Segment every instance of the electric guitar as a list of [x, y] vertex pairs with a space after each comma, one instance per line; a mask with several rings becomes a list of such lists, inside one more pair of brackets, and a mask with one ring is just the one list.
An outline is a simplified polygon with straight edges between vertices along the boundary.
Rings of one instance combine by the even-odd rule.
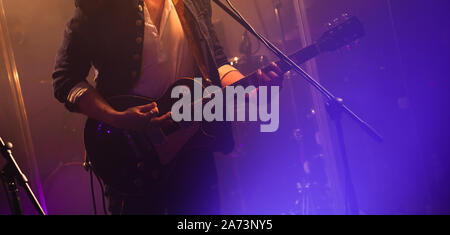
[[[155, 130], [129, 131], [116, 128], [96, 120], [88, 119], [85, 126], [84, 141], [88, 158], [95, 172], [106, 184], [110, 185], [123, 192], [138, 192], [142, 184], [142, 179], [152, 179], [154, 184], [158, 184], [163, 177], [164, 168], [169, 168], [175, 160], [177, 155], [193, 136], [199, 133], [204, 133], [207, 144], [214, 144], [215, 138], [222, 130], [217, 123], [212, 124], [207, 122], [190, 122], [188, 126], [178, 123]], [[301, 64], [323, 52], [332, 51], [352, 43], [364, 35], [364, 30], [360, 21], [354, 16], [324, 33], [317, 42], [297, 52], [290, 56], [297, 64]], [[177, 100], [171, 98], [171, 89], [179, 85], [186, 86], [192, 91], [196, 80], [188, 78], [184, 78], [175, 82], [162, 97], [156, 99], [137, 96], [119, 96], [108, 98], [107, 102], [116, 110], [123, 111], [131, 107], [143, 105], [153, 102], [157, 103], [161, 115], [171, 111], [172, 106]], [[241, 85], [245, 86], [257, 84], [256, 73], [253, 73], [232, 85], [234, 86]], [[284, 73], [291, 69], [285, 62], [276, 62]], [[267, 71], [267, 67], [261, 71]]]

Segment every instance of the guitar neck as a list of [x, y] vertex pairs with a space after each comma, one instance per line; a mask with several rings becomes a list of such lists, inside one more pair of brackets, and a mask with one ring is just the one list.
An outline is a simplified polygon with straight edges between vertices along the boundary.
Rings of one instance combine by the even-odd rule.
[[[290, 58], [297, 64], [302, 64], [320, 54], [320, 52], [316, 44], [313, 44], [291, 55]], [[256, 85], [258, 84], [257, 79], [256, 72], [254, 72], [242, 79], [232, 84], [232, 86], [244, 86], [244, 87], [252, 85]], [[278, 61], [276, 63], [283, 73], [284, 73], [292, 69], [290, 65], [283, 61]], [[267, 66], [261, 69], [263, 72], [267, 72], [270, 68]]]

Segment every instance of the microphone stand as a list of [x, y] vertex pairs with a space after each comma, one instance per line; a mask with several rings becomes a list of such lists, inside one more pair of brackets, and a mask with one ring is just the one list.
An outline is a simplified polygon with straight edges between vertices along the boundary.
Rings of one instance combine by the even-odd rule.
[[10, 207], [12, 213], [16, 215], [22, 215], [23, 213], [19, 197], [18, 196], [18, 191], [16, 181], [25, 189], [26, 193], [39, 215], [46, 215], [42, 208], [39, 202], [35, 196], [33, 192], [28, 183], [28, 179], [21, 170], [18, 164], [14, 158], [12, 154], [12, 143], [4, 143], [0, 136], [0, 153], [3, 155], [7, 162], [6, 166], [1, 170], [0, 174], [4, 184], [5, 190], [8, 195], [8, 200]]
[[345, 206], [347, 214], [359, 214], [358, 202], [357, 201], [355, 191], [351, 177], [345, 145], [343, 130], [341, 120], [342, 113], [344, 113], [351, 117], [362, 129], [378, 142], [381, 142], [383, 139], [379, 133], [344, 104], [342, 99], [334, 95], [318, 82], [310, 75], [272, 43], [262, 35], [255, 30], [234, 7], [230, 1], [231, 0], [225, 0], [231, 8], [229, 8], [219, 0], [212, 0], [216, 4], [236, 21], [257, 38], [281, 60], [286, 63], [303, 78], [326, 98], [326, 104], [327, 110], [336, 127], [338, 141], [338, 145], [340, 149], [342, 166], [342, 170], [344, 177]]

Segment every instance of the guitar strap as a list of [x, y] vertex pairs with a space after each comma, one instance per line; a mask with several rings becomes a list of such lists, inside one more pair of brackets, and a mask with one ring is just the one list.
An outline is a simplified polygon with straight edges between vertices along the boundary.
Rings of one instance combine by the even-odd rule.
[[[195, 35], [198, 35], [190, 22], [193, 22], [194, 17], [189, 9], [186, 8], [183, 0], [173, 0], [173, 1], [185, 34], [196, 61], [199, 69], [202, 75], [206, 82], [211, 83], [210, 76], [199, 46], [199, 38]], [[213, 134], [215, 136], [220, 136], [221, 141], [219, 141], [219, 144], [214, 144], [216, 150], [222, 152], [226, 154], [230, 153], [234, 147], [234, 143], [231, 128], [228, 123], [223, 123], [218, 126], [216, 122], [214, 128], [218, 132]], [[193, 141], [204, 147], [208, 147], [212, 146], [207, 142], [209, 141], [204, 142], [202, 137], [197, 141]], [[195, 139], [197, 137], [192, 137]]]
[[192, 25], [188, 21], [188, 17], [193, 20], [193, 16], [191, 12], [185, 8], [184, 1], [182, 0], [173, 0], [175, 7], [177, 12], [183, 29], [189, 44], [191, 50], [197, 63], [199, 69], [203, 77], [206, 81], [210, 81], [210, 77], [203, 57], [198, 43], [199, 39], [197, 37], [194, 29]]

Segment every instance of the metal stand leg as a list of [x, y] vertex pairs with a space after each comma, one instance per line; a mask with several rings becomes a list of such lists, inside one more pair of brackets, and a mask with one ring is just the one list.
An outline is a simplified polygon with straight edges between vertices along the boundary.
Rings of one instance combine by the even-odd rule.
[[346, 214], [356, 215], [359, 214], [359, 208], [354, 187], [351, 175], [349, 166], [347, 153], [345, 145], [344, 134], [341, 121], [341, 114], [342, 114], [340, 106], [341, 104], [341, 99], [338, 98], [335, 102], [328, 102], [327, 105], [328, 111], [335, 125], [339, 150], [340, 152], [340, 162], [338, 159], [336, 165], [340, 166], [341, 172], [343, 179], [341, 179], [344, 186], [344, 192], [345, 210]]
[[3, 181], [8, 185], [8, 190], [11, 195], [10, 201], [11, 211], [15, 214], [22, 214], [22, 212], [19, 199], [17, 195], [17, 191], [16, 180], [24, 188], [27, 195], [37, 212], [41, 215], [46, 215], [42, 208], [39, 202], [35, 196], [28, 183], [28, 179], [23, 173], [14, 158], [11, 151], [12, 147], [12, 143], [4, 143], [0, 137], [0, 152], [7, 161], [8, 163], [6, 167], [1, 171]]

